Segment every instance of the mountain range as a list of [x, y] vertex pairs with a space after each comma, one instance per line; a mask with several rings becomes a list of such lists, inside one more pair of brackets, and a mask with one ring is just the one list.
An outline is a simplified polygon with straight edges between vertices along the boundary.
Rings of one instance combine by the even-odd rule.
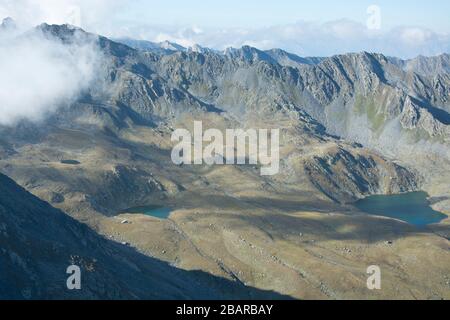
[[[186, 48], [170, 42], [158, 43], [126, 39], [111, 40], [68, 25], [41, 25], [33, 30], [66, 45], [95, 40], [102, 58], [94, 83], [80, 93], [76, 100], [60, 107], [40, 122], [23, 120], [13, 126], [0, 126], [0, 172], [14, 180], [1, 176], [0, 211], [3, 223], [1, 268], [15, 272], [0, 279], [3, 284], [0, 296], [34, 298], [46, 297], [129, 298], [199, 298], [213, 293], [220, 297], [228, 297], [359, 298], [449, 298], [448, 279], [450, 268], [448, 219], [422, 232], [403, 222], [363, 214], [352, 205], [365, 196], [423, 190], [427, 192], [435, 209], [450, 215], [450, 89], [449, 54], [405, 60], [368, 52], [305, 58], [277, 49], [264, 51], [248, 46], [220, 51], [200, 47]], [[205, 128], [280, 128], [280, 173], [272, 177], [260, 176], [256, 166], [177, 166], [170, 161], [171, 133], [177, 128], [192, 128], [194, 120], [202, 120]], [[98, 265], [88, 280], [96, 285], [73, 296], [58, 286], [42, 291], [43, 282], [59, 282], [71, 254], [84, 265]], [[379, 292], [368, 292], [365, 286], [365, 270], [374, 260], [385, 268], [386, 288]], [[162, 220], [142, 215], [123, 214], [127, 209], [152, 204], [175, 208], [169, 219]], [[146, 287], [158, 287], [158, 295], [146, 292]]]

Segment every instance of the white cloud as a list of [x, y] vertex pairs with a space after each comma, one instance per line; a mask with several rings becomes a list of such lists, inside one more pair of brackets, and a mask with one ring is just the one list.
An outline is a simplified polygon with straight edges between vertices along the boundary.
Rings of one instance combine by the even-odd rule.
[[71, 102], [82, 90], [87, 88], [96, 74], [96, 69], [100, 62], [101, 57], [94, 42], [78, 39], [73, 44], [65, 45], [55, 39], [51, 39], [39, 32], [35, 32], [13, 38], [4, 36], [0, 37], [0, 124], [5, 125], [14, 124], [17, 120], [26, 119], [34, 121], [40, 120], [60, 106]]
[[106, 21], [121, 7], [126, 4], [126, 0], [0, 0], [0, 15], [12, 17], [22, 25], [29, 27], [37, 25], [44, 22], [51, 24], [63, 24], [67, 23], [79, 26], [88, 29], [93, 30]]
[[422, 45], [426, 43], [427, 41], [433, 37], [433, 33], [431, 31], [419, 28], [405, 28], [401, 30], [400, 31], [400, 36], [402, 40], [405, 44], [412, 45]]

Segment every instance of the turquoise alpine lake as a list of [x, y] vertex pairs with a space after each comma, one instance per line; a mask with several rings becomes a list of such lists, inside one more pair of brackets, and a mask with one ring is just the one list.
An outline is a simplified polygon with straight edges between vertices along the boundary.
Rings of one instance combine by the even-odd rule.
[[424, 227], [430, 224], [438, 223], [447, 218], [447, 216], [432, 209], [429, 202], [427, 193], [423, 192], [413, 192], [397, 195], [380, 195], [370, 196], [355, 203], [355, 206], [362, 211], [369, 214], [397, 219], [418, 227]]
[[140, 214], [150, 216], [161, 219], [167, 219], [172, 211], [174, 211], [171, 209], [173, 208], [150, 205], [151, 206], [145, 206], [130, 208], [122, 211], [119, 213]]

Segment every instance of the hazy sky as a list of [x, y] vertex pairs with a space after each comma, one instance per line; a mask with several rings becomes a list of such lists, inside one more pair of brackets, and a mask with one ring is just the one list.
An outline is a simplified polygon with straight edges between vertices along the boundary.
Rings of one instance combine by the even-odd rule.
[[413, 57], [420, 54], [427, 55], [434, 55], [450, 51], [450, 0], [348, 0], [344, 1], [320, 0], [278, 0], [274, 1], [254, 0], [233, 0], [221, 1], [191, 0], [187, 1], [177, 0], [0, 0], [0, 16], [11, 16], [23, 24], [31, 25], [43, 22], [76, 24], [90, 31], [113, 37], [131, 37], [144, 40], [157, 41], [169, 40], [188, 46], [195, 44], [221, 49], [231, 46], [251, 45], [263, 49], [278, 47], [302, 55], [324, 56], [352, 51], [374, 51], [402, 57]]
[[194, 0], [187, 1], [183, 0], [152, 1], [144, 0], [136, 0], [119, 14], [120, 18], [156, 24], [193, 24], [201, 26], [218, 27], [265, 27], [275, 25], [294, 23], [301, 20], [325, 22], [347, 18], [358, 22], [365, 23], [367, 16], [366, 10], [371, 5], [378, 5], [382, 11], [382, 27], [390, 28], [401, 25], [420, 26], [430, 28], [436, 31], [450, 31], [450, 0], [377, 0], [346, 0], [342, 1], [328, 0], [310, 0], [306, 1], [292, 0], [238, 0], [216, 1]]

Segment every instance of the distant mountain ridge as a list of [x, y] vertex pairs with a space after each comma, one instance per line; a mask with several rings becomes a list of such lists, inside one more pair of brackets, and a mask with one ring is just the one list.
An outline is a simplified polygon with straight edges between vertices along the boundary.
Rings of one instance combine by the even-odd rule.
[[[420, 56], [410, 59], [404, 59], [393, 57], [388, 57], [391, 62], [403, 68], [407, 71], [413, 71], [421, 74], [428, 75], [434, 73], [443, 71], [448, 73], [450, 69], [449, 59], [450, 55], [446, 52], [437, 56]], [[130, 38], [113, 38], [112, 40], [125, 44], [135, 49], [164, 53], [169, 53], [191, 51], [201, 53], [209, 52], [208, 51], [225, 54], [231, 50], [240, 50], [232, 48], [221, 51], [201, 46], [197, 44], [187, 48], [173, 42], [165, 41], [157, 43], [145, 40], [137, 40]], [[302, 57], [296, 54], [288, 52], [279, 48], [266, 50], [261, 50], [270, 56], [281, 65], [286, 66], [296, 67], [303, 64], [310, 65], [314, 65], [318, 64], [327, 57]]]
[[[188, 52], [186, 51], [201, 53], [213, 52], [215, 53], [230, 54], [233, 52], [239, 51], [239, 49], [229, 48], [222, 51], [204, 47], [197, 44], [187, 48], [172, 42], [166, 41], [158, 43], [144, 40], [137, 40], [129, 38], [118, 38], [113, 40], [131, 47], [135, 49], [159, 53], [163, 53]], [[295, 67], [301, 64], [308, 64], [310, 65], [317, 64], [324, 58], [318, 57], [308, 57], [304, 58], [280, 49], [274, 49], [263, 51], [258, 50], [249, 46], [245, 46], [242, 48], [246, 48], [263, 52], [282, 65]]]
[[404, 70], [409, 71], [415, 72], [422, 75], [426, 76], [430, 76], [447, 73], [450, 73], [450, 55], [447, 53], [445, 53], [440, 55], [431, 57], [419, 56], [415, 58], [408, 60], [402, 60], [394, 59]]

